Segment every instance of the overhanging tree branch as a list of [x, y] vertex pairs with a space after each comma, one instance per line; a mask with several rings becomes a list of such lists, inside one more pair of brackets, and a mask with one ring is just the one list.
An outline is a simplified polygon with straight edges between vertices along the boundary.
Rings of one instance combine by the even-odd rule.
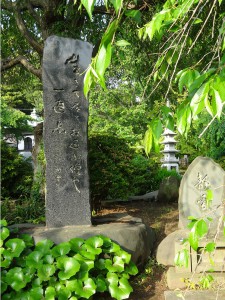
[[25, 57], [20, 55], [20, 56], [17, 57], [12, 59], [2, 60], [1, 65], [1, 72], [2, 72], [13, 67], [18, 64], [22, 64], [27, 70], [36, 76], [40, 79], [42, 78], [42, 74], [41, 69], [36, 69]]

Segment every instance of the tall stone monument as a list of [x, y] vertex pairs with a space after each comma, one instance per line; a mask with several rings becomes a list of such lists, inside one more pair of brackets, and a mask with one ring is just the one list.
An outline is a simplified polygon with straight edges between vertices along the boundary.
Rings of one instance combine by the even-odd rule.
[[50, 36], [45, 43], [43, 62], [43, 92], [45, 112], [44, 131], [44, 144], [46, 159], [46, 226], [50, 228], [72, 225], [86, 225], [91, 224], [91, 214], [89, 194], [89, 179], [87, 163], [87, 133], [88, 111], [88, 103], [83, 94], [83, 79], [86, 70], [91, 61], [92, 49], [91, 44], [77, 40], [54, 36]]

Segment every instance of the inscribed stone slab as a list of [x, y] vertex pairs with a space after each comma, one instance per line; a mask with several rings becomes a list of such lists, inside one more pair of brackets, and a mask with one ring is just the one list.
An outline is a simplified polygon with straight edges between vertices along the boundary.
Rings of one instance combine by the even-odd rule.
[[88, 111], [88, 103], [83, 94], [83, 81], [84, 73], [91, 61], [92, 47], [89, 43], [71, 39], [54, 36], [50, 36], [45, 43], [43, 61], [43, 83], [45, 119], [44, 124], [44, 142], [46, 161], [46, 223], [47, 227], [58, 227], [70, 225], [78, 225], [91, 224], [91, 215], [89, 193], [89, 179], [87, 161], [87, 133]]
[[[189, 222], [187, 218], [189, 216], [193, 216], [199, 218], [205, 216], [213, 218], [213, 220], [210, 225], [210, 231], [211, 233], [215, 232], [218, 222], [219, 217], [224, 214], [223, 207], [223, 202], [225, 198], [225, 171], [216, 163], [212, 159], [204, 157], [197, 157], [191, 164], [184, 175], [181, 182], [179, 196], [179, 226], [181, 229], [185, 228]], [[207, 190], [212, 190], [213, 194], [213, 199], [211, 203], [209, 208], [207, 208], [206, 200]]]

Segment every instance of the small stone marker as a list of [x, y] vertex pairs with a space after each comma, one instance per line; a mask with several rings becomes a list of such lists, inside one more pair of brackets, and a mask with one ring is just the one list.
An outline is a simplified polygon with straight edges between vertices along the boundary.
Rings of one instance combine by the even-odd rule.
[[84, 73], [91, 61], [92, 47], [89, 43], [71, 39], [54, 36], [50, 36], [45, 43], [43, 62], [43, 84], [45, 115], [44, 128], [44, 144], [46, 160], [46, 223], [47, 227], [60, 227], [70, 225], [86, 225], [91, 224], [91, 214], [89, 194], [89, 179], [87, 161], [87, 133], [88, 111], [88, 103], [83, 94], [83, 83]]
[[[198, 218], [205, 216], [211, 217], [213, 219], [210, 223], [210, 232], [215, 233], [218, 222], [219, 217], [223, 214], [223, 202], [225, 199], [225, 171], [216, 163], [212, 159], [204, 157], [197, 157], [191, 164], [182, 179], [180, 187], [179, 204], [179, 226], [181, 229], [186, 228], [187, 224], [189, 223], [188, 216], [192, 216]], [[213, 198], [211, 204], [207, 208], [207, 196], [208, 190], [211, 190]]]

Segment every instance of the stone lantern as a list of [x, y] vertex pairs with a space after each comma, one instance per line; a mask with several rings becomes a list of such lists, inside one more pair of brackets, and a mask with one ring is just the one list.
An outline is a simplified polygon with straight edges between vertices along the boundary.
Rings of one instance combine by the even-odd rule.
[[161, 167], [163, 168], [167, 168], [167, 170], [170, 170], [175, 169], [178, 173], [179, 171], [179, 158], [176, 158], [175, 154], [180, 151], [174, 148], [177, 142], [174, 138], [174, 137], [176, 134], [172, 131], [167, 128], [166, 128], [163, 133], [164, 139], [161, 143], [162, 144], [164, 144], [164, 150], [160, 151], [162, 152], [164, 156], [162, 160], [161, 159], [162, 163]]

